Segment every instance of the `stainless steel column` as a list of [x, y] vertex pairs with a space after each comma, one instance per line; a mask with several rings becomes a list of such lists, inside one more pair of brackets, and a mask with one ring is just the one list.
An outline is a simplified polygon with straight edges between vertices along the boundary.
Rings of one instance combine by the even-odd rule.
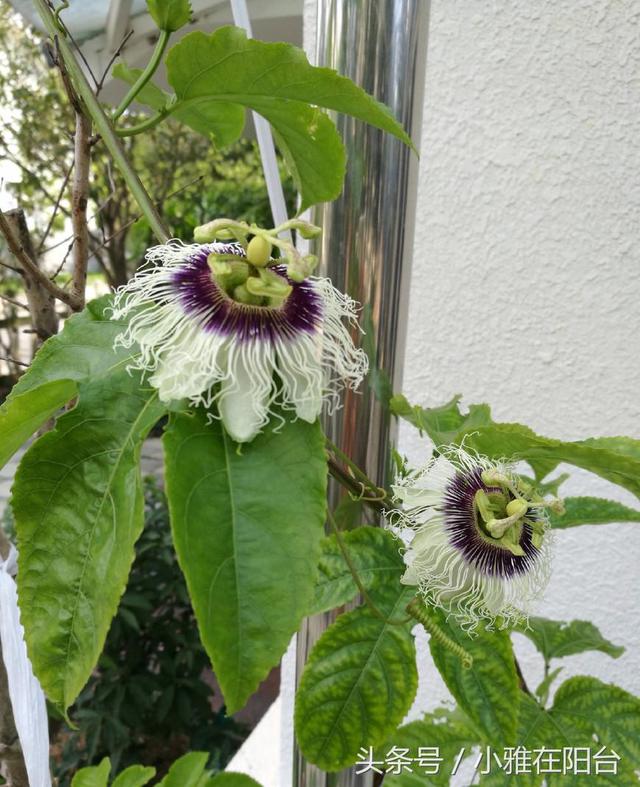
[[[389, 377], [395, 390], [400, 389], [405, 341], [408, 294], [416, 202], [418, 157], [396, 139], [349, 117], [338, 116], [337, 123], [348, 152], [347, 174], [343, 194], [334, 202], [318, 209], [314, 221], [324, 228], [318, 253], [327, 273], [338, 288], [347, 292], [364, 306], [369, 319], [370, 338], [376, 341], [379, 368]], [[318, 0], [317, 37], [317, 65], [333, 67], [388, 105], [419, 147], [427, 49], [429, 0]], [[326, 433], [380, 485], [387, 481], [392, 424], [370, 389], [366, 385], [359, 393], [345, 392], [343, 408], [325, 421]], [[295, 787], [367, 787], [373, 783], [370, 776], [356, 776], [353, 770], [324, 775], [297, 752], [294, 765]], [[297, 667], [299, 677], [311, 647], [334, 617], [322, 615], [309, 620], [298, 636]], [[329, 499], [335, 504], [341, 491], [333, 485]]]

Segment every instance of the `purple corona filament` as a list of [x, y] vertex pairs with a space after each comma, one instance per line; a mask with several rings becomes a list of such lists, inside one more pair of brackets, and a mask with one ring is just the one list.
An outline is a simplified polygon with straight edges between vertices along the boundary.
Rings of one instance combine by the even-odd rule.
[[[489, 487], [481, 481], [482, 467], [457, 473], [444, 491], [443, 510], [446, 528], [451, 544], [459, 550], [467, 561], [486, 574], [506, 578], [529, 571], [537, 557], [538, 551], [532, 542], [532, 525], [524, 519], [519, 543], [525, 555], [516, 555], [498, 544], [492, 544], [489, 536], [482, 536], [473, 498], [478, 490], [489, 492], [502, 492], [499, 488]], [[527, 518], [534, 519], [535, 515], [529, 511]]]
[[[277, 308], [249, 305], [235, 302], [217, 285], [211, 274], [207, 259], [213, 247], [203, 246], [186, 261], [183, 267], [173, 273], [172, 282], [180, 302], [186, 312], [202, 322], [203, 330], [227, 336], [233, 335], [235, 339], [243, 342], [252, 339], [261, 339], [273, 342], [276, 338], [291, 339], [301, 332], [314, 333], [322, 321], [323, 313], [321, 299], [311, 283], [307, 281], [297, 283], [287, 279], [284, 266], [272, 266], [272, 270], [285, 278], [294, 288], [282, 306]], [[244, 255], [242, 247], [236, 244], [216, 244], [216, 253]]]

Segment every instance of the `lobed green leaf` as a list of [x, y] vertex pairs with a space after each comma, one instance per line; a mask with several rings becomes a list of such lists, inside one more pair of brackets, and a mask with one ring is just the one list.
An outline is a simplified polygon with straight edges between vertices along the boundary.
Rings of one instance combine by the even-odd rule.
[[528, 637], [543, 656], [547, 664], [551, 659], [564, 657], [587, 651], [599, 651], [607, 654], [614, 658], [620, 657], [624, 652], [624, 647], [615, 645], [604, 637], [592, 622], [577, 620], [568, 623], [537, 617], [530, 617], [527, 624], [522, 624], [514, 630]]
[[207, 424], [207, 414], [198, 410], [193, 414], [174, 414], [164, 438], [167, 491], [174, 541], [198, 621], [202, 641], [212, 661], [230, 714], [240, 708], [279, 660], [310, 605], [313, 594], [324, 524], [327, 469], [323, 434], [318, 424], [287, 421], [274, 432], [271, 427], [242, 449], [242, 455], [217, 420]]
[[[273, 126], [275, 138], [301, 192], [301, 211], [313, 204], [335, 198], [340, 192], [343, 180], [345, 159], [343, 146], [332, 122], [319, 108], [331, 109], [351, 115], [392, 134], [410, 146], [412, 141], [387, 107], [374, 99], [350, 80], [330, 69], [311, 66], [302, 50], [286, 43], [266, 43], [248, 38], [242, 29], [224, 26], [208, 36], [198, 31], [187, 35], [169, 51], [166, 59], [168, 80], [178, 97], [171, 111], [198, 131], [208, 131], [225, 115], [234, 114], [237, 132], [241, 131], [245, 108], [249, 108], [264, 116]], [[201, 121], [185, 114], [196, 110], [204, 115]]]
[[463, 439], [467, 447], [492, 458], [506, 457], [515, 460], [524, 460], [532, 467], [538, 480], [542, 479], [562, 462], [572, 464], [594, 473], [627, 489], [640, 497], [640, 441], [625, 437], [601, 438], [570, 442], [540, 436], [527, 427], [516, 423], [496, 423], [491, 420], [488, 405], [471, 405], [467, 416], [460, 412], [458, 396], [442, 407], [428, 409], [410, 405], [402, 395], [396, 395], [391, 400], [391, 411], [408, 421], [428, 435], [437, 446], [450, 443], [460, 443]]

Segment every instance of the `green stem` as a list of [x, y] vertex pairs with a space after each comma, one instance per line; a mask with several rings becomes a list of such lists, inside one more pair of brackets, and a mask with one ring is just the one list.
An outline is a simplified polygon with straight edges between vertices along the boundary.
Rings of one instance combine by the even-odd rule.
[[356, 480], [363, 488], [363, 492], [366, 491], [373, 493], [375, 501], [380, 503], [381, 507], [387, 510], [392, 510], [393, 506], [387, 502], [387, 492], [372, 481], [356, 463], [352, 460], [328, 438], [324, 437], [328, 448], [343, 464], [347, 466]]
[[116, 121], [130, 105], [139, 93], [152, 77], [159, 66], [169, 41], [171, 33], [165, 30], [162, 30], [148, 64], [112, 114], [112, 122]]
[[374, 616], [390, 625], [405, 625], [412, 617], [408, 617], [403, 619], [393, 619], [386, 616], [375, 604], [369, 595], [367, 590], [349, 553], [348, 549], [331, 511], [327, 511], [327, 518], [331, 528], [336, 538], [337, 543], [354, 581], [364, 601], [371, 611]]
[[163, 109], [157, 113], [148, 117], [143, 121], [132, 126], [117, 129], [116, 132], [119, 137], [123, 138], [137, 135], [155, 127], [167, 117], [170, 113], [168, 109]]
[[85, 107], [105, 145], [147, 220], [153, 233], [162, 244], [170, 239], [170, 232], [157, 211], [139, 178], [128, 159], [113, 126], [103, 110], [85, 76], [67, 39], [65, 31], [61, 29], [47, 0], [32, 0], [47, 32], [57, 43], [60, 55], [77, 91], [84, 103]]

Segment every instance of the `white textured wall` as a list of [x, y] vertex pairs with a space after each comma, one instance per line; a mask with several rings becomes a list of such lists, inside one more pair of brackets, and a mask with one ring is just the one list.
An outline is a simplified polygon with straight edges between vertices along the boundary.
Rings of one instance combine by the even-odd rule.
[[[404, 386], [408, 398], [426, 405], [441, 404], [460, 391], [468, 402], [489, 401], [496, 420], [519, 421], [546, 435], [572, 440], [592, 435], [625, 434], [640, 438], [640, 65], [640, 3], [635, 0], [544, 0], [433, 0], [429, 46], [418, 211]], [[628, 648], [617, 662], [601, 653], [567, 658], [567, 674], [586, 672], [640, 693], [640, 527], [632, 524], [575, 529], [558, 534], [553, 579], [538, 614], [559, 619], [591, 618], [608, 637]], [[423, 649], [420, 693], [413, 713], [435, 705], [448, 694]], [[564, 493], [613, 495], [634, 505], [634, 498], [585, 473], [576, 474]], [[517, 648], [534, 685], [541, 674], [533, 648], [523, 639]], [[410, 429], [402, 429], [400, 447], [417, 460], [424, 457], [424, 445]]]

